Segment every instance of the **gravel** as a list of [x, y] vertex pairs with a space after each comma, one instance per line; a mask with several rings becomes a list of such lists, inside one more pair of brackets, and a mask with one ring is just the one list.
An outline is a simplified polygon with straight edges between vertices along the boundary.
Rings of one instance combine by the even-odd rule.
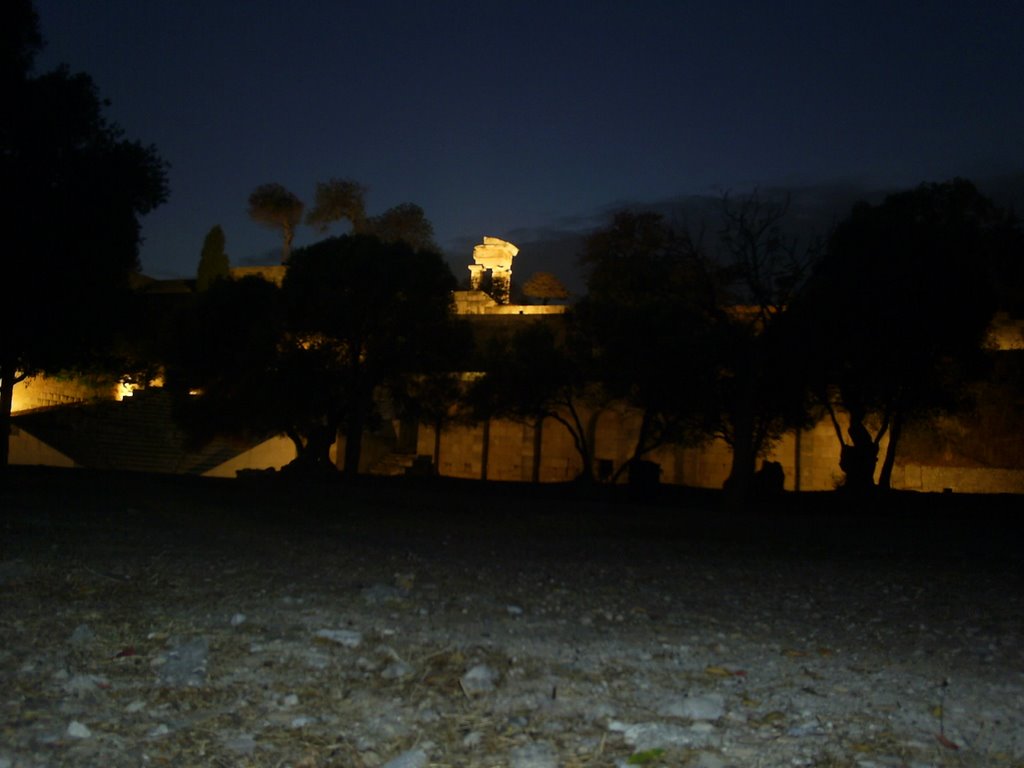
[[1024, 600], [1018, 559], [878, 550], [875, 532], [862, 537], [863, 547], [791, 549], [787, 536], [736, 540], [588, 525], [533, 509], [499, 523], [475, 515], [436, 518], [438, 502], [370, 493], [328, 516], [249, 515], [244, 505], [143, 492], [54, 499], [37, 490], [0, 497], [9, 506], [0, 565], [0, 767], [176, 765], [425, 768], [429, 766], [691, 766], [703, 768], [734, 766], [1024, 766]]

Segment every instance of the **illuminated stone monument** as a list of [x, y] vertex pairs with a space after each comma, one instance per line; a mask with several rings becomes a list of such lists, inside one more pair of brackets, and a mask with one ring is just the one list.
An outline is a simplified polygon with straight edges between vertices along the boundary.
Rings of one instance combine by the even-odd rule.
[[473, 290], [481, 290], [485, 272], [491, 272], [491, 295], [498, 304], [508, 304], [510, 299], [511, 275], [511, 267], [513, 259], [520, 251], [515, 245], [497, 238], [484, 236], [482, 243], [475, 246], [473, 253], [474, 264], [469, 266], [471, 286]]

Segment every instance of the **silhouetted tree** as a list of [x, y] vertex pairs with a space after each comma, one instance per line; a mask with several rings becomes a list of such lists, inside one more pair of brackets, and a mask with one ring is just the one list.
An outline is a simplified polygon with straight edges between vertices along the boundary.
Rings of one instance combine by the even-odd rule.
[[433, 238], [433, 227], [420, 206], [412, 203], [403, 203], [392, 207], [381, 214], [368, 219], [363, 226], [355, 228], [356, 232], [371, 234], [386, 242], [403, 242], [418, 250], [438, 250]]
[[456, 282], [442, 256], [434, 252], [416, 250], [404, 243], [386, 243], [369, 235], [350, 235], [328, 239], [294, 252], [282, 289], [288, 311], [288, 324], [296, 346], [317, 350], [322, 367], [332, 378], [322, 418], [327, 429], [342, 429], [346, 438], [344, 468], [346, 475], [358, 473], [363, 430], [378, 416], [375, 395], [404, 375], [430, 368], [452, 327], [452, 294]]
[[525, 281], [522, 287], [523, 295], [531, 299], [540, 299], [543, 304], [547, 304], [551, 300], [566, 300], [569, 296], [568, 288], [551, 272], [536, 272]]
[[205, 236], [197, 272], [196, 289], [201, 292], [207, 290], [215, 280], [228, 277], [230, 273], [230, 266], [228, 257], [225, 251], [225, 235], [220, 225], [215, 225]]
[[0, 302], [5, 320], [0, 331], [0, 466], [7, 464], [10, 413], [14, 383], [41, 370], [54, 372], [92, 362], [104, 356], [113, 330], [124, 320], [130, 277], [138, 268], [139, 217], [163, 202], [167, 195], [165, 166], [154, 148], [124, 139], [120, 127], [107, 122], [94, 83], [87, 74], [71, 74], [65, 66], [39, 76], [31, 76], [32, 61], [42, 42], [33, 5], [16, 0], [4, 5], [0, 57], [4, 107], [0, 133], [0, 172], [9, 193], [0, 209], [0, 223], [7, 239]]
[[641, 410], [643, 415], [632, 457], [618, 472], [664, 443], [691, 444], [717, 435], [731, 447], [733, 459], [727, 495], [734, 506], [745, 498], [758, 460], [785, 429], [801, 419], [803, 398], [786, 355], [793, 349], [783, 318], [788, 301], [801, 282], [806, 255], [780, 233], [784, 207], [768, 205], [753, 194], [737, 202], [724, 199], [720, 254], [713, 256], [701, 245], [702, 238], [654, 213], [624, 212], [616, 215], [611, 225], [589, 237], [583, 259], [589, 292], [576, 308], [596, 350], [598, 375], [610, 392]]
[[365, 198], [367, 190], [365, 186], [355, 181], [344, 179], [331, 179], [326, 182], [317, 182], [315, 190], [314, 205], [306, 217], [306, 224], [322, 234], [328, 231], [330, 224], [343, 220], [349, 221], [354, 232], [364, 232], [366, 220]]
[[675, 229], [658, 214], [623, 211], [615, 215], [610, 225], [592, 234], [586, 241], [582, 259], [589, 291], [573, 310], [595, 354], [594, 374], [608, 392], [638, 408], [643, 415], [631, 458], [616, 471], [613, 479], [651, 451], [667, 443], [691, 443], [703, 440], [717, 421], [709, 409], [719, 368], [718, 351], [710, 345], [714, 299], [708, 262], [687, 231]]
[[16, 88], [29, 74], [33, 67], [35, 55], [44, 47], [44, 41], [39, 28], [38, 16], [35, 10], [33, 0], [10, 0], [5, 6], [1, 17], [4, 21], [0, 33], [0, 65], [5, 88]]
[[[805, 324], [814, 332], [812, 366], [820, 402], [827, 409], [842, 449], [841, 465], [848, 489], [861, 492], [872, 487], [881, 440], [888, 433], [889, 441], [878, 485], [887, 488], [903, 428], [912, 421], [958, 408], [964, 403], [965, 385], [981, 370], [983, 340], [997, 305], [992, 280], [994, 265], [1017, 262], [1024, 257], [1018, 226], [966, 181], [958, 179], [889, 195], [881, 205], [858, 204], [834, 232], [825, 257], [816, 270], [801, 309]], [[840, 408], [849, 416], [849, 426], [844, 437], [837, 414]]]
[[282, 262], [287, 262], [291, 252], [296, 226], [301, 222], [304, 205], [301, 200], [279, 183], [267, 183], [258, 187], [250, 194], [248, 211], [251, 218], [264, 225], [281, 230], [283, 238]]
[[[352, 180], [335, 178], [316, 184], [313, 208], [306, 214], [305, 223], [319, 233], [326, 233], [332, 224], [341, 221], [349, 221], [352, 234], [373, 235], [385, 243], [404, 242], [417, 250], [438, 251], [433, 239], [433, 227], [420, 206], [412, 203], [398, 204], [376, 216], [367, 216], [365, 198], [368, 190], [365, 186]], [[261, 185], [249, 198], [249, 215], [257, 221], [282, 230], [284, 237], [283, 262], [288, 260], [296, 226], [301, 222], [304, 205], [301, 200], [279, 184]]]
[[765, 200], [757, 191], [735, 201], [727, 196], [722, 200], [723, 226], [718, 235], [721, 249], [717, 279], [719, 290], [714, 309], [716, 344], [723, 354], [718, 385], [717, 434], [732, 448], [732, 462], [725, 488], [726, 505], [735, 509], [747, 498], [755, 473], [756, 463], [787, 430], [809, 424], [810, 416], [805, 383], [799, 363], [806, 353], [800, 327], [787, 314], [803, 288], [809, 270], [821, 252], [817, 240], [801, 243], [783, 230], [789, 203]]

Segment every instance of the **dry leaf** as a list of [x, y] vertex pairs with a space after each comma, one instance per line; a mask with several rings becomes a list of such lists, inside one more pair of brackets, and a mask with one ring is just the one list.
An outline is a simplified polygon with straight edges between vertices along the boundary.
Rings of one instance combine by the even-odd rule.
[[944, 747], [948, 749], [956, 751], [959, 750], [959, 746], [955, 743], [948, 739], [945, 735], [941, 733], [937, 733], [935, 736], [937, 741]]

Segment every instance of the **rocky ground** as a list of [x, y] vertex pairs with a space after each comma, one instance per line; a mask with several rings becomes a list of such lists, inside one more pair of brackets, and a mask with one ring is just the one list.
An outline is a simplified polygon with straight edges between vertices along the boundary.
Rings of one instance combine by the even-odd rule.
[[0, 568], [0, 766], [333, 766], [407, 768], [466, 766], [549, 768], [560, 766], [1024, 766], [1024, 594], [1016, 528], [985, 518], [990, 531], [922, 516], [901, 527], [852, 517], [823, 524], [821, 515], [761, 509], [756, 517], [719, 518], [704, 500], [667, 508], [441, 485], [332, 486], [314, 493], [272, 485], [190, 484], [80, 474], [25, 472], [0, 487], [5, 518]]

